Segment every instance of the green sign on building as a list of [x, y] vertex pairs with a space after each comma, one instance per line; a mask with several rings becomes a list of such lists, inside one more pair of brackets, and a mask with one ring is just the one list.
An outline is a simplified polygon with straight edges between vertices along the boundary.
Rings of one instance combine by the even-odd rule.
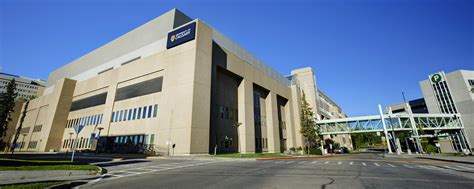
[[430, 76], [432, 77], [430, 79], [432, 83], [438, 83], [442, 81], [442, 77], [441, 74], [437, 73]]

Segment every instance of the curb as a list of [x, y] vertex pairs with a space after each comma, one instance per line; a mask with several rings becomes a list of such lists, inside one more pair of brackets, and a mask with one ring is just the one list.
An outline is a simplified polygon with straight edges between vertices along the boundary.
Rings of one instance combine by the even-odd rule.
[[468, 164], [474, 164], [474, 162], [470, 162], [464, 161], [454, 160], [442, 159], [430, 157], [418, 157], [416, 158], [425, 159], [436, 160], [440, 161], [451, 162], [457, 163]]

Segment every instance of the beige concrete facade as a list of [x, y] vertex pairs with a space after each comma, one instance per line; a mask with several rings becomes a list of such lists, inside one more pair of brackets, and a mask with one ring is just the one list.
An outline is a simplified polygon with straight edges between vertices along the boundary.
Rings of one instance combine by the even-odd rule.
[[[37, 151], [69, 151], [73, 144], [80, 150], [95, 149], [113, 153], [142, 153], [143, 149], [152, 147], [155, 152], [163, 154], [205, 154], [212, 153], [216, 145], [218, 153], [237, 152], [247, 153], [264, 152], [273, 153], [294, 147], [303, 146], [303, 139], [300, 133], [299, 115], [302, 91], [307, 90], [314, 107], [317, 107], [317, 91], [315, 83], [302, 87], [295, 85], [272, 69], [257, 60], [243, 49], [201, 20], [192, 20], [182, 13], [174, 9], [102, 47], [51, 73], [44, 95], [30, 103], [24, 127], [41, 125], [42, 130], [28, 133], [26, 150]], [[170, 48], [166, 48], [167, 34], [190, 26], [193, 22], [197, 25], [194, 39]], [[76, 136], [73, 125], [85, 125], [83, 130]], [[137, 37], [151, 32], [153, 36], [147, 36], [148, 41], [140, 41]], [[302, 75], [315, 79], [312, 70]], [[100, 133], [100, 138], [91, 145], [91, 139]], [[130, 42], [134, 48], [126, 47]]]
[[431, 74], [427, 80], [420, 81], [420, 85], [429, 113], [459, 113], [465, 129], [466, 134], [471, 146], [474, 145], [474, 71], [470, 70], [459, 70], [454, 72], [446, 73], [443, 72], [435, 73], [441, 76], [440, 82], [437, 83], [429, 80], [431, 80]]

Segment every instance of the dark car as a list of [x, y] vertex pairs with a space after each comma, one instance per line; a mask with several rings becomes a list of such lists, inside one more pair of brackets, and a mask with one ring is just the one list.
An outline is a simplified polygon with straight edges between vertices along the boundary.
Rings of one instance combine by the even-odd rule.
[[342, 147], [334, 149], [334, 153], [339, 154], [349, 153], [349, 149], [346, 147]]

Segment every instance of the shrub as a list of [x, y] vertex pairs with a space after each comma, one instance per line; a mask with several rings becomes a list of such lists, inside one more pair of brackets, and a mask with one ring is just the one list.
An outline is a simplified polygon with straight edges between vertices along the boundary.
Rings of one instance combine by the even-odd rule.
[[296, 150], [295, 147], [292, 147], [291, 146], [290, 151], [295, 151]]
[[438, 153], [438, 148], [433, 145], [429, 144], [425, 144], [427, 145], [423, 145], [423, 147], [425, 150], [425, 152], [430, 154], [434, 153]]
[[340, 148], [340, 146], [341, 148], [340, 143], [337, 143], [337, 142], [333, 144], [333, 149]]
[[301, 145], [299, 148], [298, 146], [296, 150], [301, 151], [302, 149]]
[[[314, 155], [322, 155], [322, 150], [319, 148], [309, 148], [309, 154]], [[307, 154], [307, 148], [304, 148], [305, 153]]]

